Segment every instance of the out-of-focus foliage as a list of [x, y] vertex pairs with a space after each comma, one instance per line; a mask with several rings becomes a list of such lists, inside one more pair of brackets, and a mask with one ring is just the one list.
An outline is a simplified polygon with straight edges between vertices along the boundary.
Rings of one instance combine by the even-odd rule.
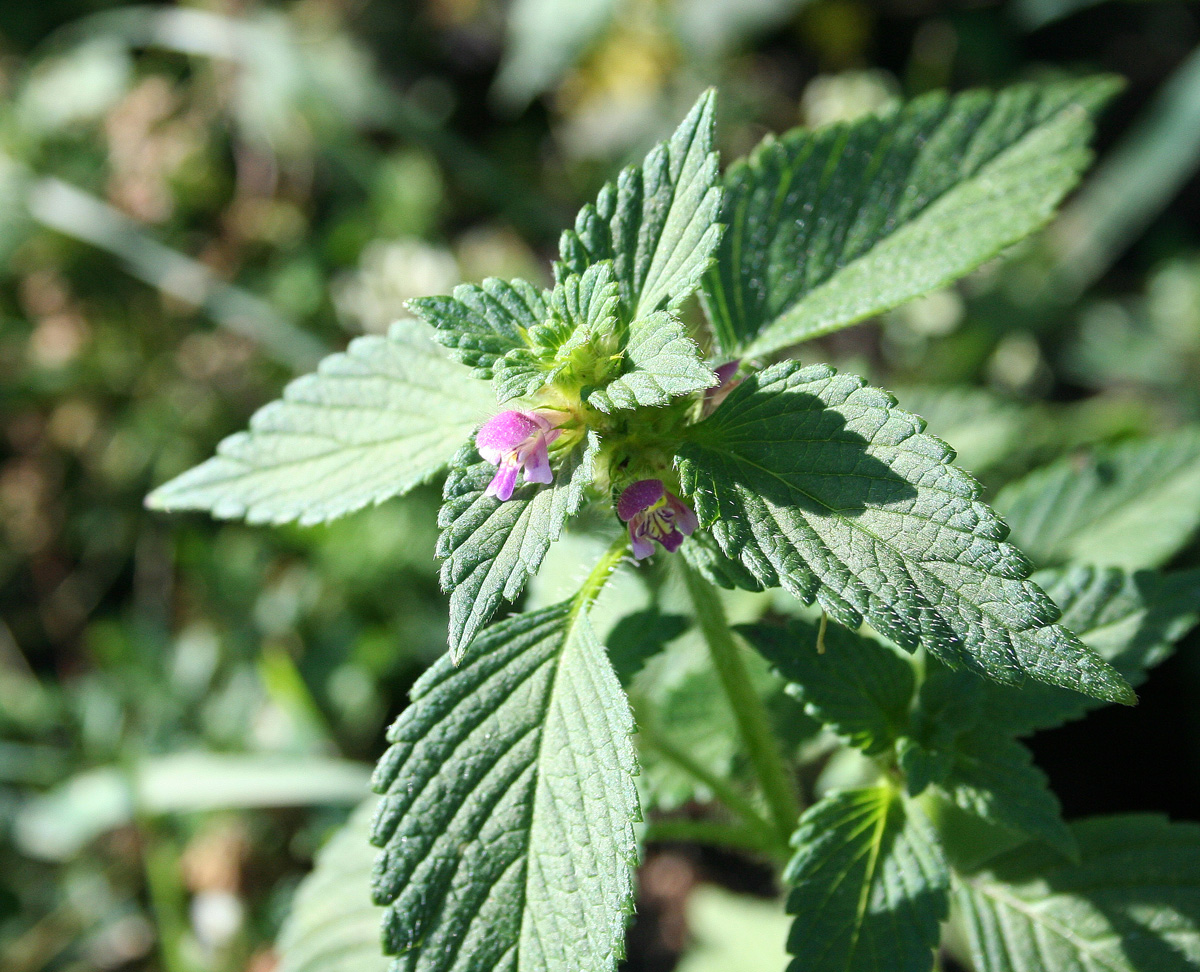
[[[126, 968], [183, 972], [267, 971], [296, 886], [320, 846], [365, 794], [366, 771], [415, 677], [444, 651], [447, 610], [435, 569], [437, 485], [325, 527], [268, 530], [186, 516], [167, 522], [141, 505], [150, 489], [203, 459], [291, 378], [355, 336], [385, 333], [408, 300], [493, 276], [547, 282], [558, 230], [618, 164], [640, 158], [709, 83], [725, 92], [716, 138], [728, 159], [744, 154], [769, 130], [844, 120], [926, 92], [1106, 70], [1130, 80], [1102, 124], [1098, 166], [1059, 222], [1005, 265], [986, 265], [961, 284], [887, 313], [877, 324], [824, 338], [819, 354], [894, 390], [983, 482], [987, 499], [1047, 463], [1105, 480], [1105, 457], [1128, 454], [1122, 440], [1169, 435], [1200, 420], [1200, 200], [1196, 192], [1199, 10], [1186, 2], [869, 3], [864, 0], [589, 0], [561, 13], [565, 0], [378, 0], [122, 5], [106, 0], [0, 4], [0, 968], [17, 972]], [[629, 661], [651, 838], [683, 834], [712, 792], [670, 756], [690, 752], [700, 772], [738, 779], [747, 761], [671, 581], [653, 575], [619, 581], [619, 610], [602, 598], [592, 619], [601, 635], [631, 609], [683, 620], [659, 626], [661, 651]], [[1120, 780], [1147, 761], [1167, 703], [1195, 707], [1200, 691], [1194, 640], [1143, 687], [1143, 710], [1093, 742], [1116, 761], [1103, 799], [1047, 765], [1069, 812], [1152, 809], [1197, 817], [1200, 797], [1192, 788], [1165, 807]], [[804, 764], [806, 796], [861, 782], [863, 764], [808, 721], [764, 666], [753, 677]], [[687, 910], [695, 930], [689, 968], [716, 967], [725, 942], [762, 932], [766, 954], [780, 953], [784, 931], [745, 902], [716, 908], [704, 893]], [[568, 594], [592, 553], [553, 550], [525, 602], [549, 604]], [[652, 944], [631, 945], [630, 969], [666, 969], [687, 943], [666, 910]], [[1149, 559], [1196, 566], [1195, 505]], [[800, 610], [784, 597], [735, 592], [726, 609], [739, 622]], [[1179, 743], [1171, 778], [1198, 779], [1195, 725]], [[980, 900], [1007, 860], [955, 895]], [[741, 867], [716, 864], [713, 876], [741, 889]], [[1150, 468], [1145, 481], [1162, 490], [1175, 481]], [[1071, 553], [1046, 539], [1047, 563]], [[685, 893], [643, 888], [649, 902]], [[989, 938], [956, 949], [965, 960]]]

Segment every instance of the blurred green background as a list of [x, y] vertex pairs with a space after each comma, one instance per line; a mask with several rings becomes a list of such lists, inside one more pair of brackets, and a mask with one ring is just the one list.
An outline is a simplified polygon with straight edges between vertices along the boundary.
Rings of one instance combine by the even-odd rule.
[[[669, 130], [706, 84], [721, 86], [720, 140], [726, 160], [745, 153], [768, 131], [849, 118], [925, 91], [1098, 71], [1118, 72], [1129, 84], [1100, 122], [1098, 165], [1050, 231], [955, 287], [803, 350], [893, 388], [992, 490], [1038, 464], [1084, 446], [1200, 421], [1200, 8], [1188, 2], [853, 0], [318, 0], [132, 6], [100, 0], [0, 3], [0, 966], [4, 971], [142, 969], [172, 972], [270, 972], [274, 937], [317, 847], [361, 798], [385, 728], [417, 674], [444, 650], [445, 605], [435, 576], [436, 487], [321, 529], [262, 528], [144, 512], [148, 489], [204, 458], [292, 377], [357, 334], [382, 331], [409, 299], [490, 275], [546, 280], [559, 231], [603, 182]], [[1144, 808], [1200, 820], [1200, 659], [1194, 639], [1146, 685], [1137, 711], [1110, 711], [1034, 740], [1069, 816]], [[756, 937], [763, 917], [715, 891], [686, 895], [700, 877], [760, 893], [770, 885], [718, 855], [670, 847], [649, 857], [628, 968], [669, 970], [686, 944], [684, 903], [694, 918], [687, 969], [737, 969], [738, 956], [704, 941], [706, 915], [721, 914], [734, 935]], [[1195, 544], [1175, 563], [1200, 563]]]

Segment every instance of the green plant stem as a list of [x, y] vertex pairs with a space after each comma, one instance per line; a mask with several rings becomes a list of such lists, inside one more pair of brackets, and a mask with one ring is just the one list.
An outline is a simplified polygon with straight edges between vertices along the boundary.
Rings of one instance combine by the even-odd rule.
[[769, 835], [770, 841], [775, 842], [776, 832], [774, 823], [762, 815], [752, 802], [729, 783], [707, 770], [684, 751], [676, 746], [661, 734], [650, 719], [640, 716], [637, 720], [639, 741], [675, 765], [711, 791], [717, 800], [746, 824], [762, 833]]
[[695, 609], [697, 621], [707, 643], [713, 664], [737, 723], [748, 756], [758, 778], [779, 838], [786, 845], [798, 820], [800, 807], [794, 783], [783, 759], [770, 726], [768, 715], [744, 665], [716, 589], [685, 563], [681, 565], [687, 589]]
[[629, 541], [627, 533], [623, 532], [615, 539], [588, 575], [575, 598], [572, 613], [576, 616], [591, 609], [595, 601], [612, 575], [620, 565], [628, 553]]
[[766, 835], [758, 829], [741, 825], [701, 820], [670, 819], [651, 822], [646, 826], [645, 842], [679, 842], [724, 847], [767, 855], [781, 862], [786, 862], [788, 856], [786, 847], [781, 848], [774, 839], [773, 831]]

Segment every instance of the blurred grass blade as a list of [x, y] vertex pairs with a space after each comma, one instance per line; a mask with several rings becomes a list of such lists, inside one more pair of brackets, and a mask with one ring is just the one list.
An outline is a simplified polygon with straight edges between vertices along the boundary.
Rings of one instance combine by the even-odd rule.
[[1046, 292], [1065, 304], [1097, 281], [1123, 252], [1167, 206], [1200, 165], [1200, 47], [1174, 73], [1142, 116], [1104, 160], [1073, 202], [1065, 210], [1053, 233], [1059, 245], [1054, 272]]
[[129, 772], [110, 766], [81, 773], [46, 794], [27, 801], [16, 814], [14, 828], [17, 844], [24, 853], [43, 859], [66, 860], [100, 834], [129, 823], [138, 812], [153, 815], [233, 808], [296, 806], [357, 803], [368, 791], [370, 769], [360, 764], [340, 759], [192, 752], [149, 758], [136, 763]]
[[131, 275], [164, 293], [198, 308], [217, 324], [260, 345], [272, 359], [296, 371], [310, 370], [327, 351], [321, 342], [292, 323], [265, 301], [241, 288], [221, 281], [207, 266], [153, 239], [124, 214], [75, 186], [54, 177], [44, 177], [30, 185], [25, 201], [35, 221], [72, 238], [92, 245], [119, 259]]

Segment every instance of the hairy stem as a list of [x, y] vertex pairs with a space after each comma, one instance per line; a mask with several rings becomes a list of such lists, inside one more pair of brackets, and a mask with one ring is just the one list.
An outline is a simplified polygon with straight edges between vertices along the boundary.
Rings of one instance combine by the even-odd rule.
[[605, 552], [589, 574], [576, 596], [572, 611], [575, 616], [590, 610], [609, 579], [622, 562], [628, 552], [629, 540], [628, 534], [622, 531]]
[[681, 566], [689, 595], [694, 605], [697, 621], [707, 643], [713, 664], [737, 723], [748, 756], [758, 778], [778, 835], [785, 846], [796, 825], [800, 810], [794, 782], [784, 761], [770, 726], [768, 715], [740, 656], [740, 649], [731, 632], [718, 591], [684, 562]]

